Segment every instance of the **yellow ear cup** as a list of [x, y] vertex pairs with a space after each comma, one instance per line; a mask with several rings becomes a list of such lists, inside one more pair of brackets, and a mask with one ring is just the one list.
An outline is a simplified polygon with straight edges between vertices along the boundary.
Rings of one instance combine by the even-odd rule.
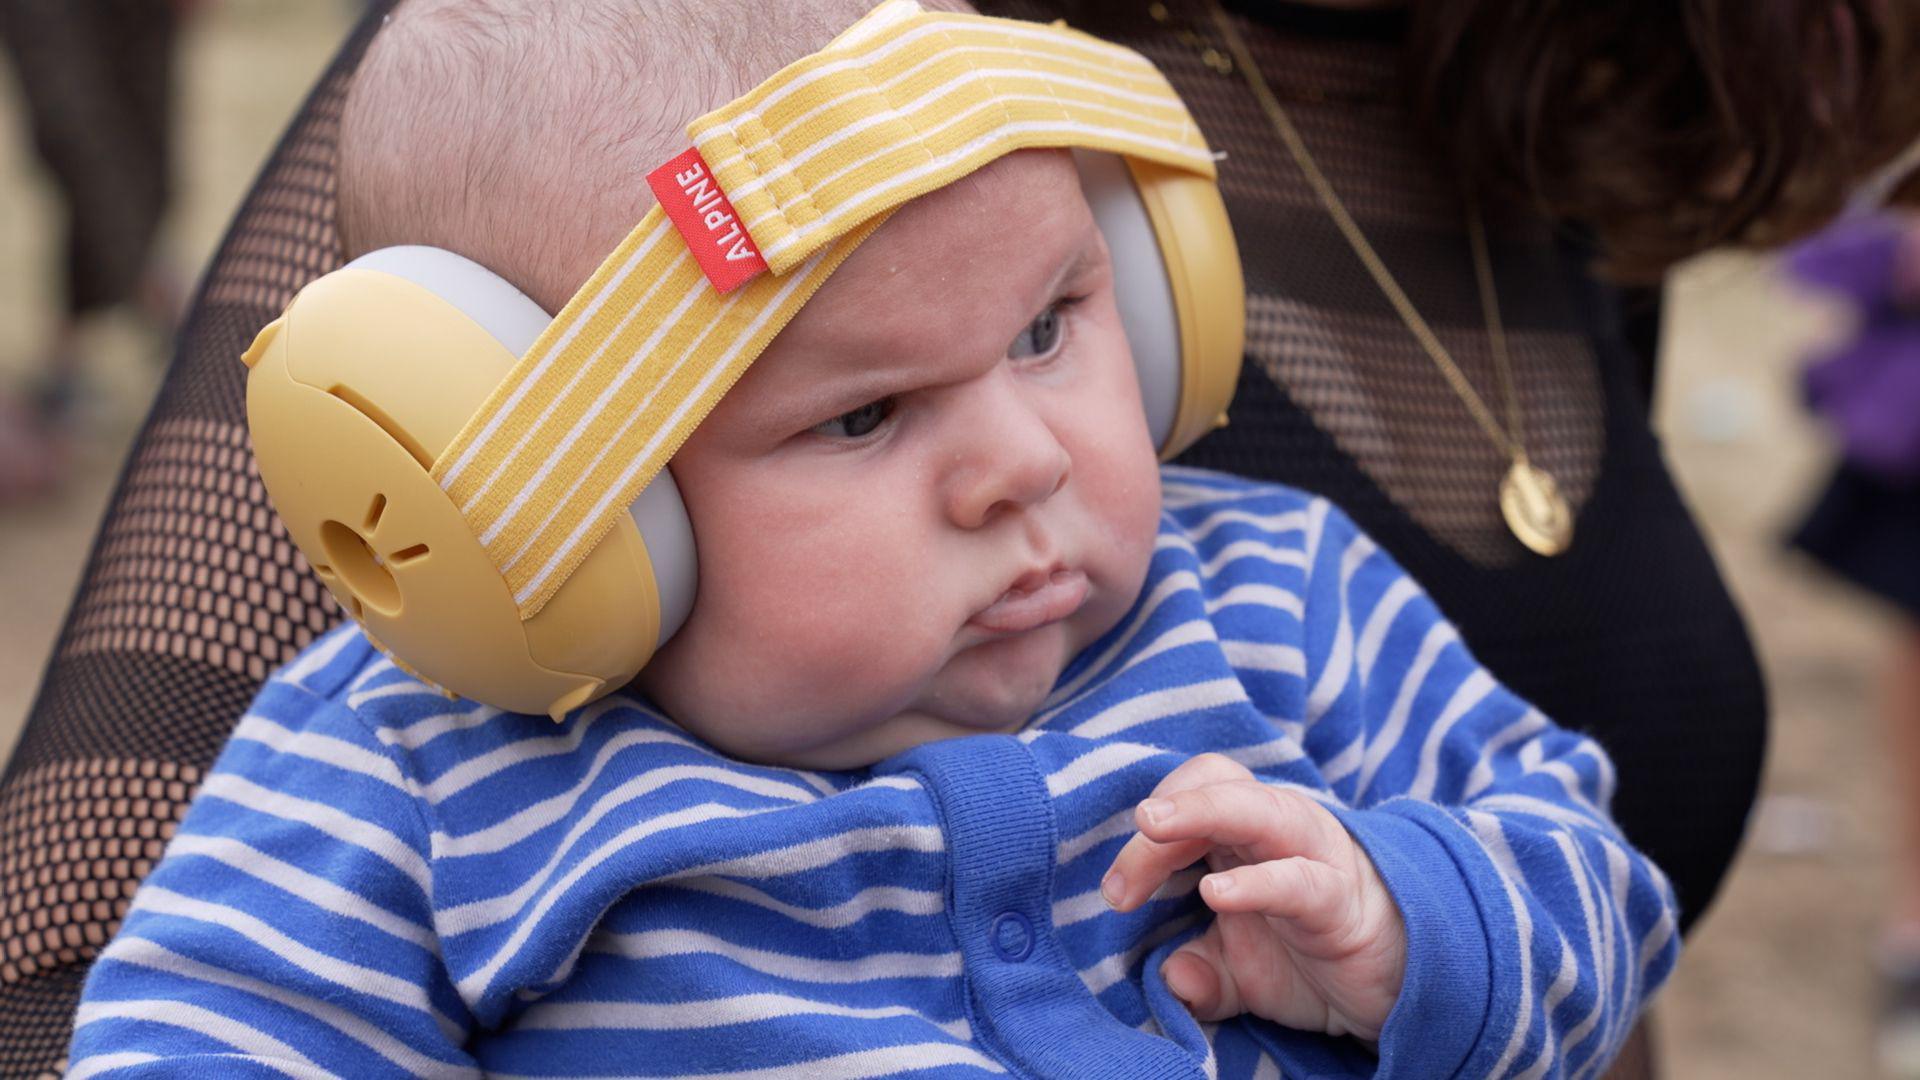
[[308, 284], [281, 318], [264, 329], [248, 351], [248, 417], [261, 476], [294, 542], [340, 602], [405, 669], [456, 694], [515, 712], [562, 714], [630, 681], [650, 656], [659, 635], [660, 605], [651, 564], [634, 521], [621, 519], [545, 608], [523, 624], [504, 580], [454, 504], [428, 473], [431, 463], [519, 359], [458, 308], [416, 283], [379, 271], [348, 268]]
[[1162, 460], [1171, 459], [1213, 429], [1224, 425], [1241, 367], [1245, 332], [1245, 290], [1240, 261], [1225, 207], [1214, 180], [1145, 160], [1129, 157], [1125, 159], [1158, 240], [1178, 316], [1181, 363], [1181, 393], [1175, 421], [1160, 450]]

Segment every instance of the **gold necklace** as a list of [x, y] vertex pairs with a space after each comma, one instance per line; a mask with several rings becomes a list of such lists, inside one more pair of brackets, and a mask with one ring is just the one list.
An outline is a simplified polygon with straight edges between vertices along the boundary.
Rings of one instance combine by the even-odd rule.
[[[1224, 56], [1188, 30], [1177, 31], [1181, 39], [1200, 50], [1204, 64], [1223, 75], [1238, 67], [1273, 126], [1352, 249], [1479, 426], [1512, 461], [1499, 486], [1499, 505], [1509, 529], [1524, 546], [1542, 556], [1560, 555], [1571, 545], [1573, 530], [1572, 510], [1551, 475], [1531, 463], [1525, 449], [1523, 424], [1496, 293], [1485, 231], [1477, 203], [1469, 199], [1466, 212], [1478, 288], [1509, 423], [1503, 428], [1386, 267], [1315, 162], [1289, 116], [1267, 84], [1239, 32], [1218, 0], [1207, 0], [1211, 15], [1232, 56]], [[1169, 23], [1169, 12], [1163, 3], [1152, 3], [1148, 11], [1156, 22]]]

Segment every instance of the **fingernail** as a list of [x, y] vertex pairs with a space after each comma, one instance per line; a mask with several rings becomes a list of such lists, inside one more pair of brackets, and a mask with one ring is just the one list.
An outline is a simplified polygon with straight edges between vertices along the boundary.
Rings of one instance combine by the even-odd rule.
[[1191, 1012], [1195, 1010], [1195, 1003], [1202, 989], [1197, 984], [1198, 975], [1189, 969], [1190, 965], [1175, 963], [1171, 957], [1162, 967], [1161, 975], [1169, 991]]
[[1211, 875], [1205, 879], [1212, 893], [1216, 896], [1225, 896], [1233, 892], [1237, 886], [1236, 879], [1225, 873]]
[[1110, 907], [1117, 907], [1125, 892], [1125, 879], [1118, 871], [1109, 871], [1103, 879], [1100, 888], [1101, 894]]
[[1152, 798], [1141, 802], [1139, 809], [1142, 817], [1147, 824], [1154, 826], [1159, 826], [1164, 824], [1172, 817], [1174, 806], [1171, 800], [1159, 798]]

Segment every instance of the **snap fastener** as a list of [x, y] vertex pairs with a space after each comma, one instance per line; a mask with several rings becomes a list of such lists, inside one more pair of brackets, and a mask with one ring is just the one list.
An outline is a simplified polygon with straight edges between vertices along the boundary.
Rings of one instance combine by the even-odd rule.
[[997, 916], [989, 932], [989, 940], [996, 954], [1002, 959], [1009, 962], [1021, 962], [1032, 953], [1035, 937], [1030, 921], [1019, 912], [1009, 911]]

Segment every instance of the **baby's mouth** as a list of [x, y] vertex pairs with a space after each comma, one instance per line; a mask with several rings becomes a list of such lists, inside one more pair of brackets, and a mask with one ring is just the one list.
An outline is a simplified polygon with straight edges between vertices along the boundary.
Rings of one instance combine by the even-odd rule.
[[1033, 572], [1022, 576], [1000, 597], [969, 620], [970, 625], [997, 634], [1016, 634], [1057, 622], [1074, 614], [1086, 600], [1090, 585], [1085, 574], [1077, 570], [1059, 568], [1046, 572]]

